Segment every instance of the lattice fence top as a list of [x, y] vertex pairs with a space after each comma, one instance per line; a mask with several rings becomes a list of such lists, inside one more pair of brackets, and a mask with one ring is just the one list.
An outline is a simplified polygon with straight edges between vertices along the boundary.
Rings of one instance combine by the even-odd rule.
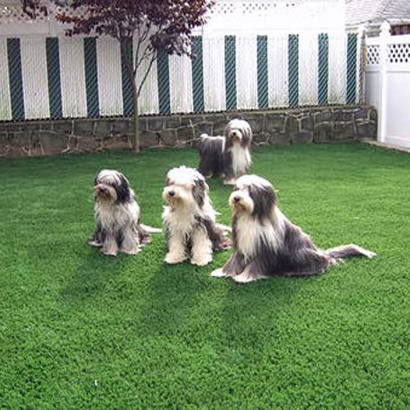
[[[287, 28], [294, 30], [300, 28], [318, 28], [327, 31], [336, 27], [344, 29], [344, 4], [342, 0], [233, 0], [217, 0], [215, 6], [210, 10], [208, 22], [212, 28], [217, 30], [221, 29], [225, 31], [239, 27], [242, 30], [268, 29], [270, 31]], [[0, 0], [0, 24], [15, 23], [45, 23], [53, 20], [53, 16], [57, 11], [63, 11], [64, 6], [60, 6], [55, 10], [48, 0], [43, 0], [44, 4], [49, 6], [50, 14], [46, 16], [39, 14], [34, 21], [22, 11], [20, 0]], [[65, 4], [62, 0], [60, 4]]]
[[[269, 0], [265, 1], [254, 1], [250, 0], [246, 1], [228, 1], [220, 0], [215, 4], [210, 13], [211, 17], [218, 16], [226, 17], [234, 14], [251, 15], [256, 15], [277, 11], [281, 9], [290, 9], [307, 2], [307, 0], [279, 0], [273, 1]], [[21, 2], [18, 0], [0, 0], [0, 23], [21, 22], [31, 22], [31, 18], [21, 10]], [[50, 16], [39, 15], [36, 19], [38, 21], [49, 21]], [[45, 0], [43, 4], [49, 4], [47, 0]], [[54, 13], [51, 10], [51, 15]]]
[[232, 1], [226, 0], [218, 0], [210, 12], [210, 18], [208, 24], [204, 29], [209, 29], [227, 32], [230, 30], [237, 30], [251, 32], [262, 31], [287, 30], [296, 32], [300, 30], [308, 29], [321, 30], [326, 31], [340, 29], [344, 30], [345, 18], [345, 6], [343, 1], [339, 0], [261, 0], [257, 1], [253, 0]]
[[408, 43], [402, 43], [400, 44], [390, 44], [388, 50], [388, 62], [394, 64], [406, 63], [410, 63], [410, 44]]
[[[402, 35], [400, 36], [388, 36], [384, 43], [381, 37], [371, 37], [366, 40], [366, 66], [373, 66], [385, 63], [391, 65], [410, 64], [410, 35]], [[385, 50], [385, 54], [381, 51]], [[383, 57], [384, 61], [381, 61]]]
[[287, 0], [281, 1], [220, 1], [215, 4], [210, 13], [215, 16], [221, 15], [224, 16], [236, 13], [244, 14], [248, 15], [253, 14], [258, 14], [262, 13], [271, 12], [282, 8], [294, 8], [299, 5], [306, 2], [306, 0], [295, 0], [291, 1]]
[[[38, 13], [34, 20], [29, 16], [23, 12], [20, 0], [0, 0], [0, 24], [15, 23], [28, 23], [32, 24], [48, 22], [54, 18], [53, 16], [58, 12], [70, 11], [72, 13], [69, 7], [63, 5], [59, 6], [50, 3], [46, 0], [40, 3], [48, 6], [48, 15], [44, 15], [43, 13]], [[65, 3], [62, 0], [61, 4]]]
[[366, 50], [366, 65], [378, 65], [380, 62], [380, 46], [378, 45], [367, 45]]

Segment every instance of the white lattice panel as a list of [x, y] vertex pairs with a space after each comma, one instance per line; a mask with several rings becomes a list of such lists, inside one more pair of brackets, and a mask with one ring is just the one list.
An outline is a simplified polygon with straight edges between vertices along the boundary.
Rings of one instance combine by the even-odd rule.
[[[20, 0], [12, 0], [2, 1], [0, 0], [0, 24], [13, 23], [31, 22], [32, 20], [27, 14], [23, 12]], [[37, 22], [41, 22], [48, 21], [50, 17], [40, 14], [36, 19]]]
[[398, 64], [402, 63], [406, 64], [410, 63], [410, 44], [402, 43], [398, 44], [390, 44], [388, 48], [388, 62], [394, 64]]
[[367, 45], [366, 50], [366, 65], [370, 66], [372, 65], [376, 65], [380, 64], [380, 46], [378, 45]]
[[[21, 0], [0, 0], [0, 24], [15, 23], [33, 23], [31, 24], [48, 22], [54, 18], [53, 16], [57, 13], [61, 13], [68, 12], [72, 15], [74, 10], [67, 6], [54, 6], [50, 1], [46, 0], [41, 1], [39, 7], [43, 4], [47, 6], [48, 14], [46, 15], [41, 12], [37, 12], [35, 19], [33, 19], [27, 14], [22, 10]], [[81, 16], [82, 11], [78, 9], [75, 14], [80, 14]]]
[[250, 0], [246, 1], [225, 1], [221, 0], [216, 2], [215, 6], [211, 9], [211, 13], [214, 17], [219, 15], [224, 16], [236, 13], [238, 14], [255, 15], [263, 13], [270, 12], [283, 8], [291, 8], [299, 5], [306, 2], [306, 0], [295, 0], [291, 1], [287, 0], [267, 1], [254, 1]]

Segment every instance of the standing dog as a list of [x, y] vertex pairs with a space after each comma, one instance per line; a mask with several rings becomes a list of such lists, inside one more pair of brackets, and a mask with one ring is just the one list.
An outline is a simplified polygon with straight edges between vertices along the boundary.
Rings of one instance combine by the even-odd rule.
[[253, 175], [247, 175], [238, 179], [235, 187], [229, 198], [229, 203], [232, 210], [232, 237], [234, 252], [223, 267], [212, 272], [211, 275], [215, 277], [231, 277], [237, 282], [244, 283], [273, 276], [305, 276], [323, 273], [329, 266], [340, 263], [343, 258], [354, 256], [364, 256], [371, 258], [376, 254], [354, 244], [344, 245], [326, 250], [317, 249], [311, 238], [284, 216], [277, 205], [276, 195], [271, 184], [266, 179]]
[[95, 198], [94, 214], [97, 225], [95, 233], [90, 237], [88, 242], [91, 246], [100, 247], [103, 254], [107, 255], [116, 256], [119, 251], [128, 254], [136, 254], [144, 244], [149, 242], [149, 232], [162, 232], [159, 229], [151, 228], [141, 225], [139, 220], [140, 214], [140, 208], [135, 198], [134, 191], [130, 188], [129, 183], [125, 176], [118, 171], [105, 169], [99, 172], [95, 178], [94, 184]]
[[162, 217], [167, 246], [167, 251], [164, 261], [169, 264], [177, 264], [190, 257], [191, 264], [202, 266], [212, 261], [213, 250], [221, 250], [227, 248], [228, 244], [222, 226], [215, 223], [216, 213], [212, 206], [208, 195], [209, 189], [203, 176], [195, 169], [182, 166], [170, 170], [167, 175], [162, 197], [166, 204], [163, 211]]
[[252, 140], [252, 131], [249, 123], [244, 120], [238, 119], [233, 119], [227, 125], [225, 129], [224, 136], [208, 136], [206, 133], [201, 135], [198, 149], [200, 158], [200, 162], [198, 168], [199, 172], [206, 177], [210, 176], [221, 177], [224, 179], [224, 183], [229, 184], [234, 184], [237, 178], [247, 173], [251, 163], [250, 149]]

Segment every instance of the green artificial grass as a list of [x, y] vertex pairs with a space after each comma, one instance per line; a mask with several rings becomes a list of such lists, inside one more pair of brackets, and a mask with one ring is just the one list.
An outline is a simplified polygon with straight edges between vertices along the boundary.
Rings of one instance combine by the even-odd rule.
[[[101, 168], [114, 168], [126, 173], [140, 203], [142, 223], [161, 227], [162, 198], [161, 193], [167, 170], [176, 165], [196, 166], [199, 159], [195, 150], [144, 150], [139, 156], [116, 152], [47, 158], [1, 159], [0, 235], [0, 408], [9, 409], [274, 409], [409, 409], [410, 403], [410, 277], [409, 207], [410, 155], [359, 144], [332, 145], [298, 145], [254, 149], [251, 171], [270, 180], [278, 191], [279, 206], [288, 217], [311, 235], [318, 246], [324, 248], [352, 241], [378, 253], [376, 259], [351, 259], [322, 275], [309, 278], [276, 278], [244, 285], [208, 276], [211, 271], [226, 262], [230, 251], [215, 254], [211, 265], [196, 268], [187, 263], [171, 266], [163, 264], [165, 246], [163, 234], [157, 235], [137, 256], [106, 257], [86, 244], [87, 237], [94, 231], [92, 179]], [[221, 223], [230, 223], [230, 211], [226, 201], [232, 189], [217, 180], [209, 180], [210, 194]]]

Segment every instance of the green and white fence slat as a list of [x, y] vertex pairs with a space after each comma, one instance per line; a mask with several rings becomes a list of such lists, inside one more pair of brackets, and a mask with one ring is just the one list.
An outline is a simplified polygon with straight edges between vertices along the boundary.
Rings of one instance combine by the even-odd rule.
[[96, 42], [96, 38], [92, 37], [84, 38], [84, 54], [85, 70], [86, 90], [87, 112], [87, 117], [98, 117], [100, 113], [99, 106], [98, 82], [97, 59]]
[[268, 108], [269, 104], [268, 103], [268, 61], [267, 57], [268, 53], [267, 48], [268, 41], [267, 36], [257, 36], [257, 80], [258, 88], [257, 86], [258, 106], [260, 108]]
[[223, 57], [225, 53], [225, 46], [224, 39], [218, 38], [209, 38], [203, 37], [203, 67], [204, 89], [204, 106], [206, 112], [213, 111], [222, 111], [226, 109], [225, 86], [225, 58]]
[[225, 36], [225, 51], [224, 55], [225, 61], [225, 90], [226, 102], [225, 109], [229, 110], [233, 110], [237, 108], [237, 101], [236, 78], [236, 41], [235, 36]]
[[342, 104], [346, 103], [346, 68], [347, 40], [347, 36], [340, 36], [333, 34], [329, 34], [329, 54], [328, 59], [329, 65], [328, 88], [328, 104]]
[[59, 45], [58, 38], [47, 38], [46, 41], [47, 73], [50, 117], [53, 118], [61, 118], [62, 116], [61, 83], [60, 76], [60, 58]]
[[257, 65], [258, 61], [257, 48], [257, 36], [238, 36], [236, 39], [236, 90], [237, 100], [236, 104], [238, 109], [251, 109], [258, 108], [258, 70]]
[[[99, 110], [101, 116], [111, 116], [122, 115], [123, 109], [122, 89], [121, 66], [121, 48], [119, 42], [109, 37], [105, 37], [101, 38], [98, 38], [96, 43], [97, 59], [98, 90], [99, 102]], [[110, 81], [106, 81], [109, 77]]]
[[62, 93], [62, 107], [63, 117], [87, 117], [87, 107], [86, 84], [85, 73], [84, 50], [84, 43], [82, 38], [69, 38], [63, 37], [59, 38], [60, 50], [61, 89]]
[[346, 94], [346, 100], [347, 104], [352, 104], [356, 102], [357, 88], [357, 74], [356, 70], [357, 52], [357, 35], [349, 33], [347, 41], [347, 52], [346, 56], [347, 64], [347, 76], [346, 81], [347, 85]]
[[8, 120], [12, 119], [11, 97], [10, 88], [9, 66], [8, 55], [8, 43], [5, 41], [0, 41], [0, 55], [5, 57], [0, 59], [0, 116], [0, 120]]
[[170, 100], [171, 113], [193, 112], [193, 96], [192, 73], [192, 62], [190, 58], [186, 56], [181, 56], [181, 57], [173, 55], [174, 56], [169, 56], [169, 75], [172, 80], [170, 83]]
[[22, 77], [21, 54], [20, 39], [15, 38], [7, 39], [7, 51], [9, 80], [10, 82], [10, 98], [12, 118], [17, 120], [21, 120], [25, 119], [25, 110], [23, 88]]
[[276, 36], [269, 36], [267, 48], [268, 52], [268, 107], [285, 107], [289, 106], [288, 79], [289, 64], [288, 57], [288, 36], [285, 34], [281, 34]]
[[171, 114], [170, 97], [170, 89], [169, 66], [169, 56], [166, 52], [162, 51], [158, 53], [157, 66], [158, 89], [159, 103], [159, 114]]
[[327, 34], [320, 34], [318, 38], [318, 105], [324, 105], [328, 103], [328, 82], [329, 66], [328, 62], [329, 48], [329, 42]]
[[133, 112], [133, 107], [132, 86], [130, 80], [126, 63], [127, 59], [131, 59], [132, 62], [133, 51], [132, 42], [127, 39], [122, 42], [120, 46], [121, 62], [121, 85], [122, 95], [123, 111], [123, 115], [127, 116], [131, 116]]
[[299, 70], [298, 68], [299, 76], [299, 96], [298, 105], [318, 105], [318, 36], [315, 34], [307, 34], [309, 35], [299, 36]]
[[30, 119], [47, 118], [50, 116], [49, 107], [48, 84], [47, 77], [47, 61], [45, 43], [45, 38], [37, 37], [25, 37], [20, 40], [21, 54], [22, 82], [23, 88], [24, 102], [25, 118]]
[[193, 108], [194, 112], [199, 112], [204, 111], [204, 89], [203, 66], [203, 42], [201, 36], [194, 36], [192, 43], [192, 53], [196, 57], [192, 59], [192, 68], [191, 75], [192, 79], [193, 97]]

